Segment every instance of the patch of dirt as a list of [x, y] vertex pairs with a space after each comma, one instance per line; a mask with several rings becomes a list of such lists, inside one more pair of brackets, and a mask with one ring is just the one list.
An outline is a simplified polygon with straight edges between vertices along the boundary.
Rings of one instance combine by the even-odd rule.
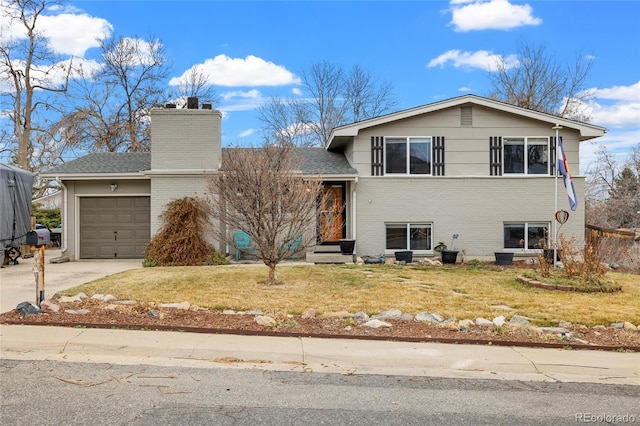
[[[0, 315], [0, 324], [55, 325], [60, 326], [129, 329], [168, 330], [225, 334], [293, 336], [341, 338], [454, 343], [469, 343], [495, 345], [542, 347], [569, 347], [579, 349], [622, 350], [640, 351], [640, 332], [613, 328], [597, 329], [581, 326], [569, 327], [570, 334], [563, 337], [560, 333], [543, 333], [535, 327], [475, 327], [466, 332], [440, 325], [406, 320], [384, 320], [393, 326], [375, 329], [367, 327], [348, 318], [325, 316], [306, 318], [275, 313], [271, 315], [277, 323], [273, 328], [256, 324], [254, 315], [242, 314], [227, 314], [204, 310], [164, 308], [138, 302], [131, 304], [108, 303], [90, 299], [78, 302], [61, 304], [60, 313], [43, 314], [23, 316], [14, 310]], [[88, 309], [89, 314], [69, 314], [62, 311]]]

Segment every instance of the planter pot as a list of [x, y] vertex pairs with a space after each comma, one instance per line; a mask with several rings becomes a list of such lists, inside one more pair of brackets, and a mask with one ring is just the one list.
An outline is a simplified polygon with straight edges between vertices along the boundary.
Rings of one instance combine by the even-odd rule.
[[498, 265], [512, 265], [513, 263], [514, 252], [495, 252], [495, 264]]
[[458, 251], [456, 250], [443, 250], [441, 253], [442, 264], [455, 264], [457, 260]]
[[354, 251], [355, 243], [355, 239], [341, 239], [340, 241], [339, 239], [339, 244], [341, 252], [341, 254], [346, 255], [353, 255]]
[[393, 254], [395, 254], [396, 261], [400, 262], [403, 261], [407, 263], [411, 263], [412, 261], [413, 252], [411, 251], [397, 251]]

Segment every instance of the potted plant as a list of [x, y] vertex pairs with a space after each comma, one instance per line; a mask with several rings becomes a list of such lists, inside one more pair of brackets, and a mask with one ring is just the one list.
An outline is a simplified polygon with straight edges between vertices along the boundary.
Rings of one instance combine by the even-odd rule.
[[441, 258], [443, 264], [455, 264], [457, 260], [458, 250], [456, 250], [454, 246], [454, 242], [459, 236], [459, 234], [452, 234], [452, 249], [448, 250], [445, 245], [445, 248], [441, 250]]

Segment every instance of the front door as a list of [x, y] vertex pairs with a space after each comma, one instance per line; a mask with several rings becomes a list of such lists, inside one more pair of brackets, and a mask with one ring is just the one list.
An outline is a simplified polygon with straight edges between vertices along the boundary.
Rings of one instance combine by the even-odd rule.
[[344, 236], [344, 210], [343, 189], [343, 185], [326, 185], [323, 187], [322, 198], [320, 202], [319, 227], [319, 239], [321, 243], [336, 243]]

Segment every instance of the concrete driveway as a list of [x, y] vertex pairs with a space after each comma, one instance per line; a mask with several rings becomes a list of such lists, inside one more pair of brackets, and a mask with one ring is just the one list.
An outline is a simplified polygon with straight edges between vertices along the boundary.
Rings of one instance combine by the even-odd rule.
[[[142, 267], [142, 259], [134, 259], [84, 260], [54, 264], [48, 261], [61, 255], [60, 249], [46, 249], [45, 254], [45, 298], [50, 298], [57, 292], [63, 290], [123, 271]], [[20, 259], [18, 265], [11, 265], [0, 269], [0, 312], [4, 313], [13, 309], [21, 302], [26, 301], [36, 304], [36, 283], [33, 271], [35, 263], [34, 258]]]

